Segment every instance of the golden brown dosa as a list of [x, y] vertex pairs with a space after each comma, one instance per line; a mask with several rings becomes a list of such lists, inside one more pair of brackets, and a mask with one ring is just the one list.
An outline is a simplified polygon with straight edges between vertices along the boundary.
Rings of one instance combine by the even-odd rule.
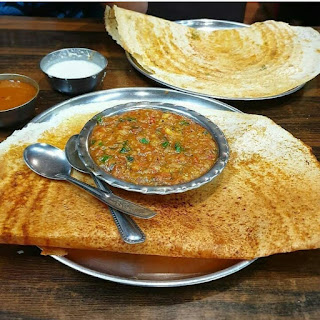
[[249, 27], [223, 30], [210, 31], [195, 29], [169, 21], [151, 16], [127, 10], [114, 6], [111, 10], [108, 6], [105, 13], [106, 29], [113, 39], [134, 57], [138, 63], [155, 78], [168, 84], [184, 89], [199, 93], [228, 98], [257, 98], [274, 96], [285, 92], [309, 81], [320, 73], [320, 34], [314, 29], [307, 27], [294, 27], [282, 22], [268, 21], [253, 24]]
[[[148, 238], [145, 243], [136, 245], [125, 244], [121, 239], [106, 206], [82, 190], [66, 182], [49, 180], [34, 173], [24, 164], [22, 157], [24, 148], [31, 143], [37, 141], [49, 143], [63, 149], [70, 135], [78, 133], [87, 120], [97, 111], [88, 106], [71, 108], [66, 114], [61, 114], [59, 119], [54, 118], [47, 123], [32, 124], [17, 132], [0, 144], [0, 243], [35, 245], [43, 247], [88, 249], [141, 254], [187, 257], [249, 259], [283, 252], [320, 247], [320, 169], [319, 164], [306, 145], [266, 117], [223, 111], [213, 111], [210, 117], [224, 132], [228, 140], [231, 152], [229, 161], [223, 173], [212, 182], [198, 189], [184, 193], [164, 196], [154, 195], [146, 195], [114, 189], [115, 193], [152, 209], [158, 213], [154, 218], [146, 220], [135, 219]], [[77, 178], [90, 182], [90, 177], [75, 172]], [[76, 114], [81, 109], [84, 114]]]

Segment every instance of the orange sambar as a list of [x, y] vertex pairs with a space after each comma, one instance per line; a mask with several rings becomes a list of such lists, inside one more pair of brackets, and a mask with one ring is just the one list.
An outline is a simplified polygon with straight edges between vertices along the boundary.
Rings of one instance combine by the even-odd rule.
[[31, 84], [17, 80], [0, 80], [0, 111], [7, 110], [24, 104], [31, 100], [35, 96], [37, 92], [36, 88], [34, 88]]
[[126, 112], [120, 115], [100, 118], [93, 130], [90, 141], [90, 153], [95, 162], [104, 170], [117, 178], [134, 184], [158, 186], [163, 185], [174, 185], [191, 181], [206, 173], [214, 164], [217, 158], [218, 150], [214, 139], [204, 127], [188, 118], [178, 114], [152, 109], [139, 109]]

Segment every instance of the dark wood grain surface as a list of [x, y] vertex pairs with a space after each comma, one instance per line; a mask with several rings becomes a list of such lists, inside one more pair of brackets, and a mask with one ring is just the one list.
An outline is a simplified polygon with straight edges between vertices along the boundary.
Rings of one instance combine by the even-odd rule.
[[[0, 245], [0, 319], [309, 319], [320, 319], [320, 259], [319, 250], [304, 251], [261, 258], [245, 269], [228, 277], [207, 283], [191, 286], [175, 288], [146, 288], [123, 285], [91, 277], [64, 266], [50, 257], [40, 256], [39, 248], [8, 245]], [[41, 18], [13, 17], [0, 17], [0, 73], [17, 73], [29, 76], [37, 81], [41, 89], [36, 109], [36, 115], [69, 97], [52, 90], [39, 68], [40, 59], [46, 54], [54, 50], [66, 47], [85, 47], [100, 51], [109, 61], [107, 76], [99, 89], [127, 87], [149, 87], [158, 85], [135, 71], [125, 58], [124, 51], [106, 34], [102, 21], [86, 20], [64, 20]], [[283, 98], [256, 102], [226, 102], [245, 112], [266, 115], [310, 146], [316, 156], [320, 160], [320, 76], [308, 83], [299, 91]], [[0, 129], [0, 142], [12, 133], [15, 128]]]

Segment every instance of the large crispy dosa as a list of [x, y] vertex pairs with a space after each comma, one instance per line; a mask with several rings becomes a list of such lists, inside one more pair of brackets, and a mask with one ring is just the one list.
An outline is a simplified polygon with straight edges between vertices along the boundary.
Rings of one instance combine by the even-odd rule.
[[[168, 256], [233, 258], [248, 259], [283, 252], [320, 247], [320, 169], [319, 164], [307, 146], [270, 120], [261, 116], [222, 111], [213, 111], [210, 117], [224, 132], [228, 140], [231, 152], [229, 161], [223, 173], [212, 182], [198, 189], [184, 193], [165, 196], [153, 195], [145, 195], [118, 190], [114, 190], [117, 194], [155, 210], [158, 214], [154, 218], [147, 220], [137, 219], [138, 224], [146, 234], [147, 239], [145, 243], [136, 245], [125, 244], [120, 238], [106, 206], [82, 190], [66, 182], [48, 180], [33, 173], [23, 162], [22, 155], [24, 148], [31, 143], [37, 141], [49, 143], [63, 148], [69, 137], [78, 132], [89, 118], [106, 107], [112, 107], [112, 103], [103, 104], [94, 109], [93, 105], [73, 107], [47, 123], [31, 124], [26, 128], [15, 133], [0, 145], [0, 199], [1, 203], [0, 216], [0, 243], [36, 245], [46, 247], [90, 249]], [[76, 173], [77, 177], [89, 182], [89, 177]]]
[[210, 31], [198, 30], [169, 21], [127, 10], [115, 6], [111, 9], [107, 7], [105, 15], [106, 29], [113, 39], [134, 57], [139, 64], [157, 79], [181, 88], [204, 94], [229, 98], [257, 98], [275, 96], [301, 85], [320, 74], [320, 34], [312, 28], [306, 27], [294, 27], [282, 22], [268, 21], [254, 24], [250, 27], [224, 30]]

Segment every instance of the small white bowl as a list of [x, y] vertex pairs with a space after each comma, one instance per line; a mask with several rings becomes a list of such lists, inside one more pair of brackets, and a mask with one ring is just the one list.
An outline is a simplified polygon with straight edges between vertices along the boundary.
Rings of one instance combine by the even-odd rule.
[[[52, 87], [56, 90], [63, 93], [74, 95], [90, 92], [97, 88], [104, 78], [106, 73], [106, 69], [108, 62], [106, 58], [98, 52], [87, 48], [66, 48], [52, 52], [41, 59], [40, 64], [40, 68], [46, 75]], [[66, 69], [61, 76], [51, 74], [48, 71], [52, 66], [62, 62], [66, 62], [67, 61], [88, 62], [93, 63], [100, 69], [93, 74], [83, 75], [83, 74], [77, 77], [76, 71], [72, 74], [72, 70], [69, 70], [69, 74], [66, 74]]]

